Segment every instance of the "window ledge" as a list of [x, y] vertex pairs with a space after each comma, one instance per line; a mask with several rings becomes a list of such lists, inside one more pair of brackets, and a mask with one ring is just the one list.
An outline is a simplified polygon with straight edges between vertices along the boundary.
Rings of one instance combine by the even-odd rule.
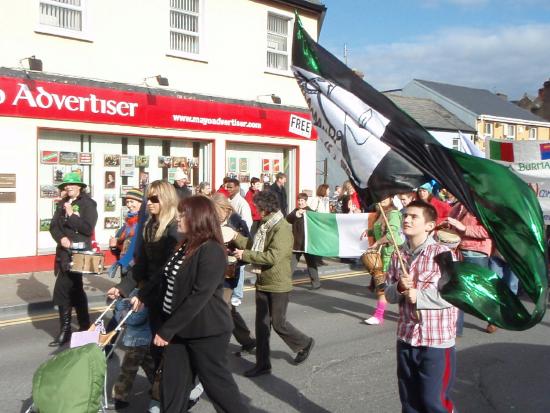
[[89, 42], [93, 42], [93, 38], [89, 33], [70, 30], [49, 26], [39, 25], [41, 26], [36, 27], [34, 31], [38, 34], [42, 34], [55, 36], [65, 38], [82, 41]]
[[173, 51], [170, 51], [166, 52], [166, 56], [176, 58], [187, 60], [195, 61], [205, 63], [209, 63], [208, 59], [203, 55], [194, 55], [190, 54], [180, 53]]
[[293, 72], [289, 70], [283, 71], [274, 69], [266, 68], [263, 73], [270, 74], [284, 77], [293, 78], [294, 78], [294, 76]]

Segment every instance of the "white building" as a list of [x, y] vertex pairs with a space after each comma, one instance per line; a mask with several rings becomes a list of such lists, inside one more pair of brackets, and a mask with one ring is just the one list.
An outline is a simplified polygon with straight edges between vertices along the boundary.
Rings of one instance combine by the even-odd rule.
[[[316, 0], [154, 0], [91, 1], [87, 0], [6, 0], [1, 3], [0, 12], [4, 18], [0, 30], [0, 127], [3, 139], [0, 155], [0, 223], [3, 234], [0, 243], [1, 272], [12, 272], [21, 267], [28, 271], [52, 268], [52, 257], [39, 258], [53, 253], [55, 245], [47, 229], [55, 194], [52, 187], [66, 171], [79, 170], [98, 204], [99, 218], [95, 237], [104, 247], [122, 218], [121, 192], [146, 180], [169, 179], [177, 164], [187, 170], [194, 185], [207, 180], [216, 189], [227, 174], [233, 174], [244, 182], [263, 173], [271, 179], [277, 171], [286, 172], [289, 177], [287, 188], [289, 201], [293, 202], [298, 191], [304, 188], [315, 189], [315, 136], [303, 98], [289, 68], [294, 16], [297, 9], [307, 31], [317, 38], [326, 8]], [[159, 162], [162, 156], [173, 158], [162, 167]], [[115, 177], [115, 184], [107, 183], [107, 173]]]

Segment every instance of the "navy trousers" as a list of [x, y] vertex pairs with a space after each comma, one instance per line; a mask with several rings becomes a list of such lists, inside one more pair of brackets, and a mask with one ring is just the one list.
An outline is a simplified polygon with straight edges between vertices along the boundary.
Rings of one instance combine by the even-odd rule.
[[456, 362], [454, 347], [448, 348], [414, 347], [401, 341], [397, 341], [397, 371], [399, 392], [403, 413], [451, 413], [455, 409], [450, 397], [450, 391], [454, 382]]

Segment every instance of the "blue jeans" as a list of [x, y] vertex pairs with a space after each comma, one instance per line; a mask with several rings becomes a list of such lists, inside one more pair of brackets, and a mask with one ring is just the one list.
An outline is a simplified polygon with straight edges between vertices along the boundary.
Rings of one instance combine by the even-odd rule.
[[455, 379], [456, 361], [455, 347], [446, 348], [416, 347], [410, 345], [399, 340], [397, 344], [397, 373], [399, 393], [403, 413], [447, 413], [453, 411], [454, 407], [450, 397], [450, 392]]
[[237, 285], [233, 290], [232, 295], [232, 297], [242, 300], [242, 299], [244, 295], [244, 277], [245, 279], [244, 272], [244, 266], [240, 267], [239, 279]]
[[501, 258], [497, 256], [492, 256], [489, 260], [489, 268], [497, 274], [507, 285], [512, 292], [517, 295], [518, 291], [519, 280], [515, 274], [511, 269], [508, 263]]
[[[489, 257], [482, 253], [474, 251], [461, 250], [463, 257], [463, 262], [475, 264], [485, 268], [489, 268]], [[461, 310], [459, 310], [457, 318], [456, 329], [456, 336], [459, 337], [463, 336], [464, 318], [464, 312]]]

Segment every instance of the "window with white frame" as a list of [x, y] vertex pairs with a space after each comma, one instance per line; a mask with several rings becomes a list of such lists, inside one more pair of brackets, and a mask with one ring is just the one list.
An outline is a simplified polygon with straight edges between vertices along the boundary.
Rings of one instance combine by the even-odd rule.
[[484, 125], [484, 135], [491, 137], [493, 137], [493, 124], [489, 122], [485, 122]]
[[535, 127], [530, 127], [529, 130], [529, 139], [532, 140], [537, 140], [537, 128]]
[[502, 124], [503, 130], [503, 134], [506, 139], [514, 139], [515, 137], [515, 125], [506, 124]]
[[461, 142], [460, 137], [454, 136], [453, 136], [452, 141], [452, 149], [459, 151], [461, 148]]
[[289, 26], [290, 18], [272, 13], [268, 13], [267, 26], [267, 68], [282, 71], [288, 71], [289, 53]]
[[201, 50], [200, 38], [201, 30], [201, 4], [203, 0], [170, 0], [170, 50], [179, 54], [188, 55], [201, 55]]
[[70, 35], [78, 33], [84, 33], [86, 30], [86, 0], [39, 0], [39, 22], [40, 28], [44, 28], [46, 31], [61, 35], [66, 34]]

